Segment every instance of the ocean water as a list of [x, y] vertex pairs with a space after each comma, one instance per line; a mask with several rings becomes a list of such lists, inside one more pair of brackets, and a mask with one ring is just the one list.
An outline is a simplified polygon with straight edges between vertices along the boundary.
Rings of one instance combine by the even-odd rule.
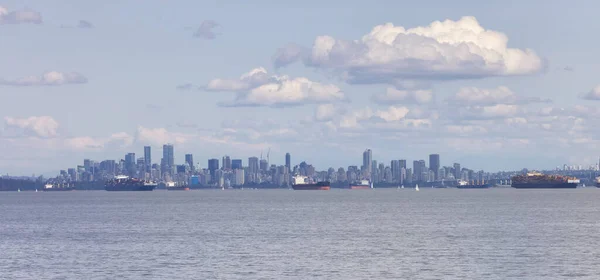
[[444, 189], [399, 190], [393, 189], [311, 191], [271, 190], [232, 190], [128, 192], [82, 191], [60, 193], [0, 192], [0, 279], [600, 279], [600, 189], [585, 188], [570, 190], [526, 190], [504, 189], [472, 190]]

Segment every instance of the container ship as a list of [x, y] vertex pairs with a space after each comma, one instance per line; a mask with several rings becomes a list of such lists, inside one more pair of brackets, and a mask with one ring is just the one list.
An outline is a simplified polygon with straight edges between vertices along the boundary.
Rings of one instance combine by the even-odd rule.
[[183, 191], [189, 191], [190, 189], [190, 187], [186, 185], [180, 186], [178, 186], [174, 183], [176, 182], [167, 182], [166, 185], [166, 189], [170, 191], [178, 191], [176, 190]]
[[68, 184], [55, 184], [48, 182], [50, 183], [47, 183], [43, 186], [42, 191], [48, 192], [51, 191], [74, 191], [75, 189], [76, 188], [72, 185]]
[[556, 175], [548, 175], [536, 172], [531, 172], [524, 175], [518, 175], [511, 178], [512, 182], [511, 187], [519, 189], [548, 189], [561, 188], [559, 189], [568, 188], [576, 188], [580, 181], [581, 180], [571, 177]]
[[471, 183], [467, 182], [469, 181], [462, 180], [458, 180], [457, 183], [456, 188], [461, 189], [486, 189], [490, 188], [490, 184], [488, 184], [483, 181], [479, 182], [480, 181], [471, 181]]
[[324, 181], [322, 182], [310, 183], [307, 176], [295, 176], [293, 179], [292, 189], [297, 190], [330, 190], [330, 182]]
[[350, 183], [349, 185], [349, 189], [369, 189], [373, 188], [372, 183], [371, 183], [367, 180], [361, 180], [360, 182]]
[[121, 175], [109, 180], [105, 184], [105, 190], [108, 191], [151, 191], [155, 189], [157, 185], [157, 183], [153, 181], [142, 180], [137, 178], [131, 178], [127, 176], [123, 176]]

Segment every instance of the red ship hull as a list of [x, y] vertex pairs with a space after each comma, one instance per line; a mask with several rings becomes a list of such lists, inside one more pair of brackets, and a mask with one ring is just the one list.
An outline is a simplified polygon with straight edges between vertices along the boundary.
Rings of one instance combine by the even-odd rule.
[[350, 187], [348, 188], [355, 190], [370, 189], [370, 186], [366, 185], [367, 186], [363, 185], [350, 185]]

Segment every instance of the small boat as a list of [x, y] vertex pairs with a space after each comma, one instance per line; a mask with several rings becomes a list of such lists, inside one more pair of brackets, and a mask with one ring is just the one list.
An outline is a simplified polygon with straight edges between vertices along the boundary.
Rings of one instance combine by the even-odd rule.
[[18, 188], [17, 192], [21, 192], [20, 188]]
[[402, 184], [401, 189], [404, 189], [404, 185], [403, 186]]
[[416, 191], [419, 191], [418, 183], [415, 188]]

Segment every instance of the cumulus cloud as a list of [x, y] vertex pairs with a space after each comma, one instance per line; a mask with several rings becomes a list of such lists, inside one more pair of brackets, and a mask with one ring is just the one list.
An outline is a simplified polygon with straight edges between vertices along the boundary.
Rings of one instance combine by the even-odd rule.
[[375, 103], [382, 104], [396, 104], [400, 103], [405, 104], [425, 104], [429, 103], [433, 101], [433, 92], [427, 89], [417, 90], [401, 90], [394, 88], [389, 87], [384, 94], [379, 94], [373, 95], [372, 99]]
[[5, 125], [4, 135], [8, 134], [15, 137], [22, 136], [26, 136], [48, 138], [52, 138], [58, 136], [58, 132], [59, 124], [56, 120], [49, 116], [34, 116], [25, 118], [4, 117]]
[[600, 100], [600, 84], [593, 89], [587, 93], [581, 96], [583, 99], [588, 100]]
[[[350, 41], [339, 39], [329, 36], [321, 36], [317, 37], [310, 52], [303, 59], [307, 66], [337, 70], [350, 83], [372, 84], [377, 83], [395, 84], [398, 80], [409, 79], [439, 80], [477, 78], [496, 76], [521, 75], [536, 73], [543, 69], [545, 63], [533, 50], [527, 49], [522, 50], [508, 47], [508, 37], [504, 34], [496, 31], [483, 29], [475, 17], [466, 16], [457, 21], [447, 20], [442, 22], [436, 21], [427, 26], [408, 29], [388, 23], [374, 27], [371, 32], [358, 40]], [[289, 64], [292, 56], [275, 56], [275, 65]]]
[[278, 48], [276, 52], [272, 58], [273, 63], [276, 68], [282, 67], [292, 63], [302, 58], [308, 51], [307, 49], [297, 44], [291, 43], [283, 47]]
[[201, 23], [201, 24], [199, 28], [194, 32], [194, 37], [210, 40], [215, 39], [218, 34], [212, 30], [220, 25], [215, 21], [211, 20], [206, 20]]
[[188, 134], [173, 132], [168, 131], [166, 128], [147, 128], [139, 125], [136, 132], [135, 139], [136, 142], [144, 143], [148, 143], [154, 145], [162, 145], [168, 143], [177, 144], [181, 144], [189, 141], [193, 137]]
[[26, 23], [41, 24], [43, 20], [41, 14], [38, 12], [30, 10], [26, 10], [10, 11], [6, 8], [0, 6], [0, 24], [17, 24]]
[[276, 107], [302, 105], [308, 103], [327, 103], [345, 101], [346, 97], [339, 87], [331, 84], [324, 84], [312, 81], [304, 77], [292, 78], [285, 76], [269, 75], [264, 68], [260, 67], [244, 74], [238, 79], [213, 79], [203, 88], [209, 91], [230, 91], [238, 93], [234, 101], [221, 103], [219, 105], [228, 107], [243, 106], [267, 106]]
[[32, 76], [24, 77], [13, 80], [0, 79], [0, 85], [17, 86], [53, 86], [69, 84], [82, 84], [88, 82], [87, 78], [81, 74], [76, 72], [67, 73], [63, 72], [52, 71], [44, 73], [40, 76]]
[[547, 102], [545, 103], [551, 102], [551, 100], [534, 97], [530, 98], [526, 98], [518, 96], [511, 90], [507, 87], [503, 86], [499, 86], [498, 88], [486, 89], [474, 87], [461, 87], [456, 94], [449, 99], [450, 102], [459, 105], [480, 105], [485, 106], [485, 105], [510, 104], [519, 104], [534, 103], [538, 102], [542, 103]]

